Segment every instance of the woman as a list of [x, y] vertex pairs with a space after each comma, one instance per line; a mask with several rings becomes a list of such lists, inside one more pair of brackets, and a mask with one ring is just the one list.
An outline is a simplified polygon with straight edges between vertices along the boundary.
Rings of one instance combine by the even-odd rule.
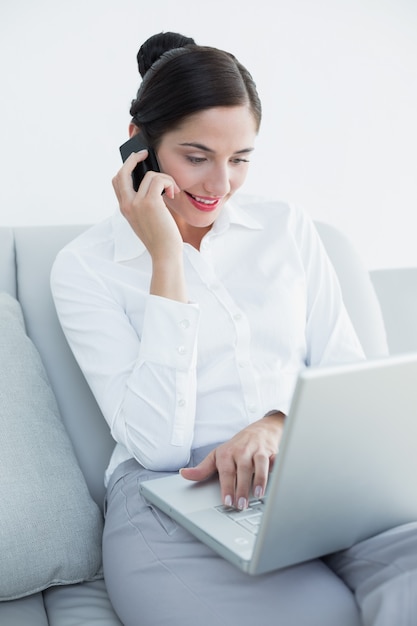
[[[59, 253], [52, 272], [52, 288], [60, 320], [73, 351], [102, 410], [117, 444], [106, 473], [107, 505], [103, 547], [104, 573], [111, 600], [124, 625], [177, 624], [248, 623], [254, 619], [267, 623], [281, 615], [284, 624], [323, 623], [334, 609], [326, 605], [328, 593], [343, 594], [348, 591], [320, 560], [253, 579], [241, 573], [139, 497], [138, 482], [162, 473], [180, 471], [189, 480], [202, 480], [217, 471], [224, 503], [244, 510], [251, 494], [262, 497], [279, 443], [297, 374], [304, 366], [336, 364], [365, 358], [343, 304], [338, 283], [311, 221], [299, 210], [280, 203], [233, 203], [229, 200], [244, 182], [261, 120], [261, 106], [254, 82], [246, 69], [229, 53], [196, 45], [193, 40], [170, 32], [151, 37], [139, 50], [138, 61], [143, 80], [131, 108], [130, 136], [137, 134], [156, 152], [160, 172], [149, 171], [135, 192], [131, 172], [149, 155], [147, 150], [131, 154], [112, 181], [121, 212], [91, 229]], [[393, 624], [389, 621], [374, 622], [374, 607], [369, 608], [369, 591], [379, 607], [384, 601], [378, 586], [386, 580], [379, 570], [378, 585], [362, 588], [371, 578], [350, 554], [336, 555], [330, 563], [358, 594], [365, 624]], [[310, 606], [299, 613], [299, 593]], [[336, 611], [333, 623], [343, 623]], [[400, 536], [413, 535], [409, 528]]]

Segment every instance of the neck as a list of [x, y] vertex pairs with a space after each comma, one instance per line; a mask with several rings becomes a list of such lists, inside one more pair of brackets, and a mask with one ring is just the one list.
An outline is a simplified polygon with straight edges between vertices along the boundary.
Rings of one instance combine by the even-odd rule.
[[209, 232], [210, 226], [206, 228], [202, 228], [194, 229], [194, 232], [190, 232], [185, 236], [183, 238], [184, 243], [187, 243], [192, 246], [198, 250], [200, 250], [201, 241], [207, 232]]
[[211, 229], [212, 225], [207, 226], [203, 227], [199, 227], [193, 226], [178, 220], [178, 216], [174, 215], [174, 218], [176, 222], [181, 235], [184, 242], [192, 246], [198, 250], [200, 249], [201, 242], [203, 238]]

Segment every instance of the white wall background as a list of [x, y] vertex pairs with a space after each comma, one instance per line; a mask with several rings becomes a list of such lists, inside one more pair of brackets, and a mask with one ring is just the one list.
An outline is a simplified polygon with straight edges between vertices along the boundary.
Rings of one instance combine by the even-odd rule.
[[147, 37], [162, 30], [175, 30], [194, 37], [198, 43], [221, 47], [234, 53], [254, 74], [264, 106], [264, 118], [245, 191], [250, 194], [278, 197], [301, 205], [316, 219], [326, 220], [347, 232], [369, 268], [417, 265], [416, 227], [417, 199], [417, 0], [160, 0], [0, 0], [0, 225], [18, 225], [100, 221], [116, 209], [110, 180], [120, 165], [118, 147], [127, 138], [128, 109], [139, 83], [135, 58], [138, 47]]

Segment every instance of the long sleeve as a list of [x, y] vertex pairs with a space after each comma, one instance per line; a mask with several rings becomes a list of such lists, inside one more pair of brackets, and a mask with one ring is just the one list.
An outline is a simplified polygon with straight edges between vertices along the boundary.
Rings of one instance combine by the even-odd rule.
[[196, 385], [196, 350], [199, 321], [198, 305], [180, 303], [146, 294], [145, 287], [137, 290], [137, 306], [126, 313], [123, 304], [123, 286], [117, 280], [104, 282], [101, 278], [102, 266], [93, 260], [89, 264], [70, 250], [62, 252], [56, 259], [51, 276], [51, 286], [59, 318], [72, 351], [96, 398], [116, 442], [122, 443], [139, 462], [150, 469], [176, 469], [186, 463], [189, 457], [194, 428]]

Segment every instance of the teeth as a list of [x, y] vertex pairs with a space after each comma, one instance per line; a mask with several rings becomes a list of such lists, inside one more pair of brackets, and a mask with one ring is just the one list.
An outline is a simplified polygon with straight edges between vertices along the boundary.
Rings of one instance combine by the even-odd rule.
[[211, 205], [215, 204], [216, 200], [209, 200], [205, 199], [195, 196], [193, 196], [195, 200], [203, 204], [210, 205]]

